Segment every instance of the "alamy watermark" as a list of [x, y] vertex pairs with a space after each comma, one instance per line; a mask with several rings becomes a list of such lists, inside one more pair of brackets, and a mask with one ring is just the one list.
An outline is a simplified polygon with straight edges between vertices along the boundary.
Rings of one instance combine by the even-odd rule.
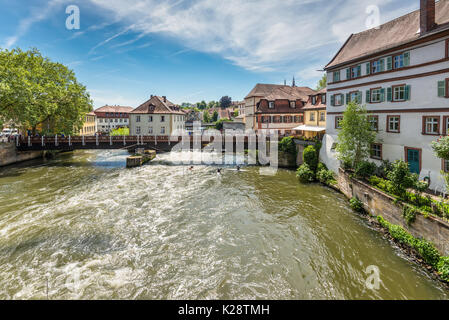
[[371, 265], [366, 268], [365, 272], [368, 276], [366, 280], [365, 281], [365, 286], [370, 290], [379, 290], [381, 281], [380, 276], [380, 271], [379, 267], [374, 265]]
[[79, 30], [80, 28], [80, 10], [78, 6], [74, 5], [70, 5], [66, 7], [66, 14], [70, 15], [66, 18], [66, 28], [69, 30]]

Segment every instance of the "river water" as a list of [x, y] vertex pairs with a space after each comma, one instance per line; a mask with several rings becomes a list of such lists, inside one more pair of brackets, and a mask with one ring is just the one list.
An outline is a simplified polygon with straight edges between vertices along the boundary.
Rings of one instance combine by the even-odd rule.
[[[83, 151], [64, 155], [54, 160], [40, 160], [0, 170], [0, 299], [273, 299], [448, 299], [448, 292], [440, 283], [430, 278], [421, 268], [408, 260], [362, 218], [352, 212], [343, 196], [320, 185], [300, 185], [292, 171], [280, 170], [273, 176], [260, 175], [257, 167], [245, 167], [243, 172], [234, 171], [230, 165], [220, 177], [216, 173], [217, 166], [197, 166], [191, 171], [185, 166], [174, 164], [170, 154], [160, 155], [152, 164], [133, 169], [124, 169], [126, 153], [119, 151]], [[379, 290], [368, 289], [366, 267], [378, 266], [381, 281]]]

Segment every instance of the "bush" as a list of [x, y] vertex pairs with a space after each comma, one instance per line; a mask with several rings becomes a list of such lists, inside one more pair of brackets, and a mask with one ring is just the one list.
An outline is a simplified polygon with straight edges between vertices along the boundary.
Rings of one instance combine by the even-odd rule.
[[327, 166], [323, 163], [320, 162], [317, 167], [317, 172], [321, 171], [322, 170], [328, 170]]
[[392, 165], [390, 161], [388, 160], [383, 160], [381, 165], [379, 166], [377, 171], [378, 175], [382, 177], [383, 178], [387, 178], [387, 174], [392, 170]]
[[296, 157], [297, 153], [296, 145], [292, 137], [284, 137], [279, 143], [278, 147], [279, 151], [287, 153]]
[[416, 221], [416, 217], [417, 213], [415, 209], [411, 207], [407, 206], [404, 206], [403, 209], [403, 217], [405, 220], [408, 226], [409, 226], [414, 222]]
[[440, 260], [440, 255], [438, 251], [435, 247], [434, 244], [426, 240], [420, 239], [415, 239], [414, 247], [427, 263], [432, 266], [436, 268]]
[[405, 199], [406, 189], [416, 186], [418, 179], [418, 175], [410, 173], [408, 163], [401, 160], [398, 160], [392, 164], [392, 169], [387, 175], [388, 179], [392, 182], [392, 189], [393, 193], [400, 197], [401, 200]]
[[334, 176], [334, 172], [330, 170], [324, 169], [320, 169], [322, 170], [318, 170], [316, 175], [316, 179], [322, 183], [327, 185], [334, 181], [335, 181]]
[[309, 146], [305, 148], [303, 152], [303, 162], [308, 165], [309, 168], [314, 172], [316, 172], [319, 160], [318, 159], [318, 154], [314, 146]]
[[376, 171], [377, 167], [374, 163], [367, 161], [362, 161], [356, 165], [355, 172], [355, 173], [358, 177], [367, 178], [373, 175]]
[[445, 280], [445, 281], [449, 281], [449, 257], [441, 257], [437, 265], [437, 269], [439, 274], [440, 274], [441, 278]]
[[315, 181], [315, 176], [316, 178], [315, 172], [305, 163], [299, 167], [297, 171], [297, 176], [302, 183], [310, 183]]
[[387, 193], [392, 194], [393, 192], [393, 187], [391, 181], [386, 180], [378, 177], [376, 176], [371, 176], [369, 180], [370, 184], [375, 187]]
[[361, 213], [364, 211], [363, 204], [358, 198], [354, 197], [350, 199], [350, 207], [355, 211]]

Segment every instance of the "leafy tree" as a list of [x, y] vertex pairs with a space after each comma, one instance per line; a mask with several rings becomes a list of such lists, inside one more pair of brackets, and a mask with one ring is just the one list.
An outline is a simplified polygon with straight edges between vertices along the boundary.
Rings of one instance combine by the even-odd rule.
[[203, 121], [206, 123], [210, 123], [211, 121], [211, 119], [208, 111], [207, 110], [203, 112]]
[[320, 82], [318, 82], [316, 90], [318, 91], [327, 87], [327, 74], [324, 74], [321, 80], [318, 81]]
[[207, 105], [205, 101], [204, 100], [196, 104], [197, 108], [201, 110], [202, 110], [206, 109]]
[[25, 52], [19, 49], [12, 50], [0, 50], [0, 113], [4, 121], [11, 121], [25, 129], [31, 129], [34, 135], [38, 127], [45, 128], [50, 134], [59, 133], [72, 134], [81, 128], [86, 114], [92, 110], [92, 101], [84, 86], [78, 82], [73, 71], [61, 64], [53, 62], [43, 56], [36, 48]]
[[220, 100], [220, 107], [224, 109], [230, 107], [232, 104], [232, 98], [228, 96], [223, 96]]
[[285, 137], [279, 142], [278, 147], [279, 151], [289, 154], [293, 155], [295, 158], [297, 154], [296, 144], [292, 138], [293, 137]]
[[311, 146], [306, 147], [303, 152], [303, 162], [308, 165], [309, 168], [314, 172], [316, 172], [319, 160], [318, 154], [314, 146], [310, 145]]
[[392, 164], [392, 168], [390, 172], [388, 172], [387, 177], [391, 181], [392, 185], [392, 191], [402, 199], [405, 199], [407, 189], [411, 188], [416, 186], [418, 181], [418, 176], [415, 174], [411, 174], [408, 163], [401, 160], [397, 160]]
[[226, 122], [232, 122], [232, 120], [228, 119], [221, 119], [217, 121], [216, 120], [215, 127], [218, 130], [223, 130], [223, 123]]
[[347, 166], [354, 168], [362, 161], [367, 159], [370, 154], [370, 145], [374, 142], [376, 134], [371, 128], [371, 126], [368, 121], [368, 115], [365, 107], [361, 106], [354, 102], [350, 102], [347, 107], [343, 115], [343, 120], [339, 123], [342, 125], [338, 135], [337, 154], [338, 152], [337, 158], [343, 162]]
[[210, 108], [208, 109], [219, 107], [219, 103], [215, 101], [210, 101], [207, 106], [207, 108]]
[[314, 171], [307, 165], [309, 164], [304, 163], [297, 169], [297, 173], [296, 174], [299, 179], [302, 183], [310, 183], [315, 181], [316, 175]]
[[[449, 136], [446, 136], [441, 138], [436, 141], [432, 142], [432, 148], [437, 157], [444, 160], [449, 160]], [[445, 182], [447, 191], [448, 189], [449, 191], [449, 174], [443, 171], [440, 173], [443, 175]]]
[[215, 110], [212, 116], [212, 122], [216, 122], [218, 120], [218, 116], [219, 116], [217, 111]]

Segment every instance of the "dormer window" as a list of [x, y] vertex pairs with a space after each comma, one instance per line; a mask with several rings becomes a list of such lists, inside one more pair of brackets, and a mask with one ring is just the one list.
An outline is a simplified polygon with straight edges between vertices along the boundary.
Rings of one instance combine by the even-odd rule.
[[292, 109], [296, 108], [296, 102], [294, 101], [290, 101], [290, 106]]
[[316, 103], [316, 96], [313, 96], [312, 99], [312, 104], [315, 105]]
[[275, 105], [274, 106], [274, 101], [270, 101], [269, 104], [269, 109], [274, 109]]
[[322, 104], [326, 104], [326, 94], [322, 94], [321, 98]]

